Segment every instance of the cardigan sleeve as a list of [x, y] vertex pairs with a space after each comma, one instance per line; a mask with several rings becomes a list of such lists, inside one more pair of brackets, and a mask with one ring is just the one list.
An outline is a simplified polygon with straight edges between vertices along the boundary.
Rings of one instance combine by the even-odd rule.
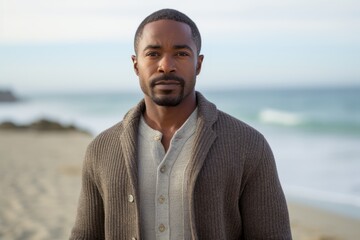
[[264, 137], [261, 134], [261, 138], [255, 149], [255, 152], [252, 152], [250, 159], [254, 164], [248, 176], [244, 190], [240, 198], [239, 206], [241, 213], [243, 229], [243, 239], [252, 239], [250, 240], [260, 239], [264, 240], [266, 239], [287, 240], [292, 239], [289, 221], [289, 217], [285, 197], [280, 184], [273, 154], [269, 146]]
[[78, 240], [105, 239], [104, 234], [104, 207], [102, 198], [97, 186], [94, 175], [94, 166], [93, 161], [94, 155], [90, 153], [92, 152], [91, 145], [88, 148], [83, 165], [82, 174], [82, 184], [75, 223], [71, 233], [70, 240]]

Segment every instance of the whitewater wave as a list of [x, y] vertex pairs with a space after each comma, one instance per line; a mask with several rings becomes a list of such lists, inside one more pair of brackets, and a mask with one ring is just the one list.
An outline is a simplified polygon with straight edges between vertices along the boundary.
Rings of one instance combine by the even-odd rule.
[[360, 134], [360, 122], [355, 118], [336, 118], [325, 116], [316, 116], [316, 114], [297, 113], [295, 112], [286, 111], [270, 108], [266, 108], [261, 110], [258, 114], [257, 120], [264, 124], [301, 129], [301, 130], [322, 133], [326, 133], [349, 134], [359, 136]]
[[264, 123], [276, 124], [280, 125], [291, 126], [296, 126], [301, 124], [304, 122], [304, 118], [299, 114], [280, 110], [268, 108], [261, 111], [260, 110], [259, 117], [260, 121]]
[[25, 125], [43, 119], [58, 122], [65, 125], [72, 125], [90, 132], [94, 135], [96, 135], [114, 124], [120, 120], [124, 113], [120, 111], [118, 112], [114, 110], [114, 114], [100, 114], [88, 112], [86, 106], [80, 106], [77, 108], [73, 104], [73, 107], [62, 102], [53, 102], [29, 101], [25, 101], [14, 104], [4, 104], [0, 105], [0, 123], [8, 121], [21, 125]]

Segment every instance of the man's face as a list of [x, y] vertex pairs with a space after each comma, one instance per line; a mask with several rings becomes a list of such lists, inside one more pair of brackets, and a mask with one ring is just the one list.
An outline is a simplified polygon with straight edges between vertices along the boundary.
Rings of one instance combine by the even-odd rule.
[[203, 55], [198, 56], [196, 46], [193, 40], [190, 27], [186, 24], [180, 22], [169, 20], [161, 20], [149, 23], [144, 27], [142, 35], [139, 40], [137, 49], [137, 56], [132, 56], [135, 71], [139, 78], [141, 88], [145, 95], [145, 98], [149, 98], [158, 105], [163, 106], [176, 106], [181, 103], [184, 99], [194, 92], [196, 77], [200, 72]]

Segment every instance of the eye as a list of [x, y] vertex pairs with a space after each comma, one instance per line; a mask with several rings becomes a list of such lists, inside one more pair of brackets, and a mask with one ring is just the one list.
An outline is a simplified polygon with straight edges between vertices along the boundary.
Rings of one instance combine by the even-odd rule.
[[179, 53], [178, 51], [176, 55], [181, 57], [185, 57], [191, 55], [189, 53], [184, 51], [180, 51]]
[[146, 56], [151, 57], [155, 57], [160, 56], [160, 53], [159, 53], [155, 51], [151, 51], [147, 53], [146, 52]]

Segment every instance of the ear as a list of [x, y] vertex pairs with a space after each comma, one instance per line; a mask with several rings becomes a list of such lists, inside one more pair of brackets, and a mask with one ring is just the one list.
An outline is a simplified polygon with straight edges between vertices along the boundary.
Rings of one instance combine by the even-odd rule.
[[203, 60], [204, 59], [204, 55], [199, 55], [197, 61], [196, 71], [196, 75], [200, 74], [201, 69]]
[[138, 70], [137, 63], [137, 59], [136, 55], [132, 55], [131, 57], [133, 64], [134, 71], [136, 74], [137, 76], [139, 71]]

